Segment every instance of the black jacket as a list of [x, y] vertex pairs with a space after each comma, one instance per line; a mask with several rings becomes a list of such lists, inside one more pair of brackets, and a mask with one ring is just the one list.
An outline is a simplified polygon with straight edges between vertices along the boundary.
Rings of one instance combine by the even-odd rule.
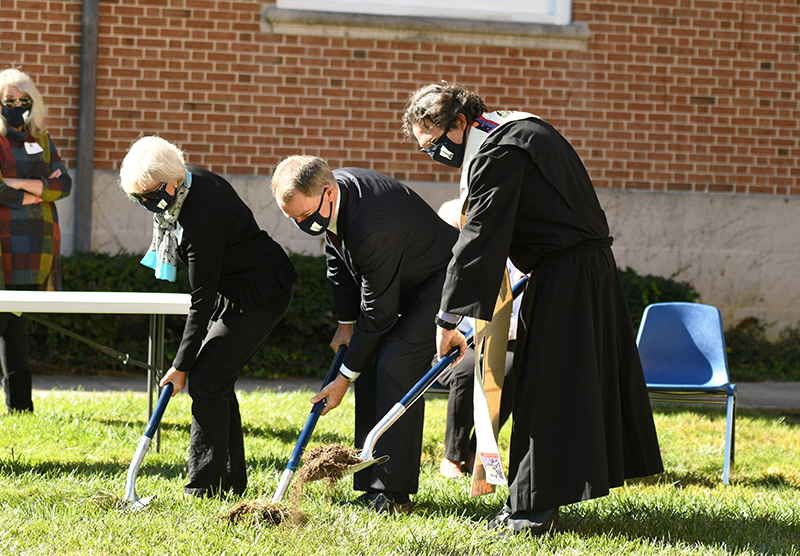
[[[357, 321], [344, 363], [350, 369], [357, 372], [367, 371], [385, 334], [393, 327], [404, 308], [404, 296], [435, 274], [444, 271], [451, 256], [451, 249], [459, 232], [441, 219], [421, 197], [400, 182], [374, 171], [356, 168], [345, 168], [334, 171], [339, 188], [340, 199], [337, 227], [340, 251], [327, 239], [326, 244], [328, 278], [332, 289], [337, 319], [341, 321]], [[435, 315], [430, 314], [431, 323]]]
[[178, 221], [184, 231], [178, 250], [179, 257], [187, 265], [191, 290], [191, 305], [183, 335], [173, 366], [182, 371], [190, 371], [205, 336], [209, 320], [225, 306], [230, 305], [243, 312], [266, 304], [291, 288], [297, 276], [291, 263], [281, 246], [258, 226], [251, 211], [227, 181], [212, 172], [196, 167], [187, 167], [192, 176], [190, 191], [181, 209]]

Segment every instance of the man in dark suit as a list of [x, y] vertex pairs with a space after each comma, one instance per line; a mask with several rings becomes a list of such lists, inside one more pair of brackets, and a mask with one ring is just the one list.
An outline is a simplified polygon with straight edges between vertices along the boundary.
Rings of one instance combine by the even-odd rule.
[[[272, 191], [283, 213], [305, 232], [314, 235], [326, 234], [327, 272], [339, 325], [330, 346], [335, 350], [342, 344], [349, 345], [338, 377], [312, 399], [312, 403], [328, 398], [324, 414], [339, 405], [349, 386], [353, 381], [356, 397], [355, 444], [361, 448], [368, 432], [408, 391], [429, 370], [434, 354], [435, 327], [433, 318], [437, 311], [446, 270], [458, 232], [440, 218], [418, 195], [401, 183], [377, 172], [356, 168], [344, 168], [332, 171], [324, 160], [310, 156], [291, 156], [280, 163], [272, 179]], [[422, 441], [424, 406], [417, 402], [380, 438], [375, 447], [376, 454], [391, 456], [384, 465], [374, 465], [354, 475], [354, 488], [365, 493], [357, 500], [375, 511], [406, 512], [411, 510], [410, 495], [417, 491]]]

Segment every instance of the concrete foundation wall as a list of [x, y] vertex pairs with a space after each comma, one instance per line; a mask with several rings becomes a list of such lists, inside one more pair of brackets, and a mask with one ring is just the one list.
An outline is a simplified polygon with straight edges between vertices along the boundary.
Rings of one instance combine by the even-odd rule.
[[[640, 274], [653, 274], [690, 282], [700, 292], [703, 302], [720, 307], [726, 327], [751, 316], [763, 319], [769, 324], [768, 331], [773, 335], [785, 327], [800, 322], [800, 198], [748, 195], [646, 192], [600, 189], [598, 194], [615, 238], [614, 250], [619, 267], [631, 266]], [[97, 171], [94, 176], [95, 198], [92, 209], [92, 250], [114, 254], [123, 250], [134, 253], [145, 252], [152, 238], [152, 216], [125, 196], [117, 187], [117, 172]], [[229, 180], [253, 211], [261, 227], [289, 251], [322, 254], [322, 240], [305, 235], [283, 216], [270, 193], [268, 177], [228, 176]], [[457, 186], [438, 183], [409, 183], [434, 209], [457, 195]], [[74, 236], [73, 206], [69, 198], [59, 202], [63, 241], [62, 253], [71, 254]]]

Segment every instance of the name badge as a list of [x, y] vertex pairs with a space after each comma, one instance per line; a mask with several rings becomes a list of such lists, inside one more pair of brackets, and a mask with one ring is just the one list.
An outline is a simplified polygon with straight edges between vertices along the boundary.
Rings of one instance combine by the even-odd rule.
[[43, 152], [43, 148], [38, 143], [32, 142], [26, 142], [24, 143], [27, 154], [32, 155], [39, 154]]

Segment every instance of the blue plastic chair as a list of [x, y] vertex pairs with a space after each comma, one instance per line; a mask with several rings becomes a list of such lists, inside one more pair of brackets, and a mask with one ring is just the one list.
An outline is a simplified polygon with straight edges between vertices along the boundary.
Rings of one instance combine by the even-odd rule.
[[637, 337], [637, 343], [643, 367], [646, 384], [651, 400], [657, 402], [725, 404], [727, 408], [727, 415], [723, 475], [723, 483], [728, 485], [730, 470], [734, 467], [735, 450], [736, 385], [730, 382], [722, 320], [719, 310], [715, 307], [698, 303], [670, 302], [652, 304], [645, 308]]

